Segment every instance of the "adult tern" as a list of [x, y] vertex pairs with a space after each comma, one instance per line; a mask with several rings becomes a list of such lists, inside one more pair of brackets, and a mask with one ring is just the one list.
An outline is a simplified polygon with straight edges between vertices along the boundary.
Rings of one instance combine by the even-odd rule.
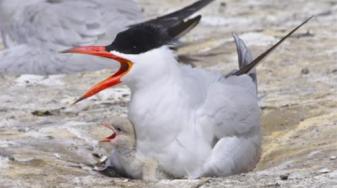
[[277, 43], [253, 60], [248, 48], [240, 38], [234, 36], [239, 56], [239, 70], [224, 75], [219, 72], [215, 72], [178, 64], [174, 54], [167, 46], [174, 38], [194, 27], [199, 21], [201, 16], [190, 17], [192, 12], [186, 10], [196, 10], [197, 5], [206, 4], [212, 1], [201, 0], [188, 7], [164, 16], [149, 21], [134, 25], [128, 29], [118, 34], [114, 41], [109, 46], [87, 46], [70, 49], [64, 52], [71, 53], [88, 54], [112, 59], [120, 63], [120, 69], [110, 77], [94, 86], [77, 101], [78, 102], [116, 84], [125, 83], [131, 90], [131, 100], [128, 106], [128, 117], [135, 127], [137, 138], [137, 152], [145, 156], [156, 159], [164, 170], [177, 177], [185, 177], [196, 178], [206, 176], [224, 176], [247, 171], [253, 169], [259, 160], [261, 148], [260, 119], [260, 109], [258, 105], [255, 66], [275, 48], [310, 19], [306, 20], [290, 32]]

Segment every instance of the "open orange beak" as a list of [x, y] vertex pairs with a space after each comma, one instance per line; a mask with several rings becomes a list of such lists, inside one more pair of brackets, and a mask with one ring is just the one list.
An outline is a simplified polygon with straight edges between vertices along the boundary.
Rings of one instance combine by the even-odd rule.
[[116, 73], [104, 80], [92, 87], [81, 97], [73, 103], [75, 104], [81, 101], [98, 93], [103, 90], [121, 83], [121, 79], [131, 68], [133, 64], [131, 61], [118, 56], [111, 53], [107, 51], [105, 46], [85, 46], [83, 47], [78, 47], [63, 51], [62, 53], [73, 53], [82, 54], [93, 55], [97, 56], [111, 59], [115, 60], [120, 63], [120, 67], [118, 71]]

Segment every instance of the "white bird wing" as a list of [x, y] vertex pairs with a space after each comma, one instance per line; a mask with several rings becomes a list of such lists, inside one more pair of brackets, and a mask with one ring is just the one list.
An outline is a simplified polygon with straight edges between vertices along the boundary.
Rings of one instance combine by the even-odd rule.
[[197, 178], [205, 176], [215, 177], [232, 175], [233, 174], [245, 172], [254, 169], [260, 157], [260, 145], [261, 143], [259, 134], [254, 137], [227, 137], [220, 139], [214, 147], [204, 165], [199, 169], [195, 171], [190, 174], [190, 178]]
[[[257, 103], [256, 86], [256, 73], [254, 68], [249, 74], [238, 76], [233, 75], [237, 70], [232, 71], [229, 75], [219, 77], [216, 81], [211, 81], [208, 87], [206, 99], [198, 112], [199, 121], [203, 127], [202, 126], [203, 132], [207, 133], [208, 137], [210, 140], [215, 136], [217, 140], [227, 137], [236, 136], [250, 132], [251, 128], [259, 127], [260, 110]], [[251, 63], [253, 59], [251, 52], [244, 42], [235, 33], [233, 36], [237, 48], [239, 69]], [[210, 129], [210, 125], [214, 125]]]
[[239, 64], [239, 70], [226, 75], [222, 80], [212, 84], [211, 85], [208, 90], [208, 96], [204, 105], [201, 109], [200, 116], [215, 125], [213, 130], [218, 140], [219, 139], [230, 136], [242, 136], [246, 133], [249, 133], [260, 126], [259, 125], [260, 110], [258, 106], [256, 91], [256, 74], [254, 69], [257, 64], [293, 33], [309, 21], [313, 17], [310, 17], [293, 29], [286, 35], [283, 37], [275, 44], [253, 60], [250, 51], [242, 40], [234, 34], [234, 38], [237, 48]]
[[242, 135], [250, 132], [252, 128], [259, 127], [260, 110], [258, 104], [255, 85], [251, 78], [247, 75], [243, 75], [241, 76], [235, 76], [215, 82], [208, 87], [208, 91], [206, 99], [204, 103], [199, 110], [197, 115], [199, 118], [198, 120], [204, 132], [219, 139], [226, 137]]
[[243, 172], [254, 168], [259, 159], [260, 153], [261, 138], [260, 131], [260, 110], [257, 99], [256, 90], [255, 66], [294, 32], [310, 20], [313, 17], [310, 17], [292, 30], [275, 44], [253, 60], [249, 50], [241, 39], [234, 34], [234, 37], [237, 48], [239, 64], [239, 71], [234, 71], [215, 82], [210, 84], [208, 88], [208, 93], [205, 101], [198, 112], [197, 117], [203, 133], [206, 133], [213, 148], [204, 165], [192, 173], [190, 177], [213, 176], [224, 176], [235, 173]]
[[[199, 127], [207, 140], [212, 149], [209, 153], [205, 163], [196, 170], [189, 174], [190, 177], [195, 178], [206, 176], [226, 176], [231, 174], [245, 171], [253, 168], [258, 160], [260, 144], [260, 110], [256, 93], [256, 86], [254, 80], [249, 75], [245, 74], [240, 76], [222, 77], [209, 85], [207, 92], [207, 96], [204, 103], [198, 111], [197, 120]], [[246, 58], [250, 59], [249, 51], [245, 46], [240, 48], [239, 58], [241, 57], [241, 63], [244, 63]], [[239, 44], [244, 44], [242, 40]]]
[[[36, 0], [25, 2], [13, 0], [2, 0], [0, 6], [0, 19], [3, 23], [1, 27], [5, 44], [8, 48], [8, 52], [3, 52], [1, 56], [6, 58], [0, 60], [0, 71], [5, 70], [6, 73], [23, 74], [21, 73], [40, 74], [69, 73], [75, 71], [102, 69], [102, 63], [86, 63], [87, 56], [78, 59], [82, 67], [68, 66], [73, 68], [67, 70], [67, 65], [64, 67], [59, 67], [65, 64], [75, 64], [75, 62], [67, 62], [67, 59], [72, 60], [72, 58], [64, 58], [65, 54], [60, 54], [57, 52], [71, 47], [96, 43], [107, 44], [111, 42], [117, 33], [124, 29], [129, 25], [142, 18], [141, 13], [136, 3], [131, 0]], [[19, 70], [8, 68], [8, 64], [12, 67], [21, 67]], [[21, 55], [22, 60], [14, 58]], [[24, 53], [19, 51], [24, 49]], [[42, 70], [48, 70], [46, 73]], [[23, 47], [17, 45], [25, 45]]]

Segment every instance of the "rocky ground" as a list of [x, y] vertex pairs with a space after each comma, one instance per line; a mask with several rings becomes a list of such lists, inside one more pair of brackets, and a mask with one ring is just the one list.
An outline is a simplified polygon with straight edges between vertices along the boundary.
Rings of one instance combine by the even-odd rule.
[[[108, 134], [99, 124], [106, 120], [113, 120], [113, 116], [125, 116], [129, 93], [125, 86], [111, 89], [91, 99], [74, 106], [70, 104], [89, 87], [109, 74], [111, 71], [104, 71], [63, 76], [38, 77], [25, 75], [20, 77], [0, 76], [0, 187], [165, 187], [330, 187], [337, 187], [337, 40], [337, 27], [333, 27], [337, 21], [337, 0], [308, 0], [217, 0], [202, 12], [204, 17], [199, 27], [183, 39], [187, 41], [198, 41], [181, 49], [179, 53], [198, 54], [196, 66], [225, 73], [237, 66], [236, 55], [231, 33], [236, 32], [244, 39], [255, 54], [260, 53], [283, 35], [290, 29], [312, 15], [318, 15], [313, 20], [280, 47], [258, 67], [260, 105], [263, 110], [262, 122], [264, 139], [262, 160], [253, 172], [224, 178], [206, 178], [198, 180], [166, 180], [150, 183], [126, 179], [104, 177], [96, 172], [91, 167], [97, 161], [91, 154], [96, 153], [106, 154], [110, 146], [98, 144], [97, 140]], [[139, 0], [147, 16], [152, 17], [175, 9], [194, 1], [192, 0]]]

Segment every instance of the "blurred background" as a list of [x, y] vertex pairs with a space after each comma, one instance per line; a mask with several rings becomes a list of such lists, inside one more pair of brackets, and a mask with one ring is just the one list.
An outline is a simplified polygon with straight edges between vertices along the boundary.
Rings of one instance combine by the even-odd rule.
[[[194, 66], [226, 73], [237, 67], [237, 56], [232, 37], [233, 32], [237, 33], [247, 44], [255, 56], [266, 49], [292, 28], [314, 14], [316, 17], [302, 28], [263, 61], [257, 69], [260, 104], [262, 111], [263, 151], [261, 161], [255, 170], [247, 174], [207, 180], [188, 180], [159, 182], [153, 186], [195, 187], [201, 185], [205, 187], [245, 186], [268, 187], [280, 186], [289, 187], [296, 185], [304, 187], [337, 187], [337, 58], [337, 0], [217, 0], [201, 11], [203, 17], [199, 26], [182, 39], [185, 45], [177, 53], [193, 58]], [[2, 187], [105, 187], [113, 185], [117, 187], [145, 187], [150, 186], [144, 182], [105, 177], [92, 170], [92, 165], [96, 162], [93, 153], [107, 154], [109, 146], [97, 144], [97, 140], [107, 135], [106, 130], [99, 125], [106, 120], [113, 121], [114, 116], [126, 116], [126, 108], [130, 93], [126, 86], [122, 85], [103, 92], [97, 96], [73, 106], [72, 102], [91, 86], [112, 73], [111, 69], [91, 71], [111, 66], [103, 61], [100, 66], [79, 73], [54, 75], [45, 74], [41, 76], [0, 73], [0, 182]], [[142, 16], [136, 15], [134, 19], [152, 18], [180, 8], [195, 1], [191, 0], [137, 0]], [[3, 49], [4, 45], [0, 44], [2, 51], [0, 57], [0, 64], [4, 64], [5, 55], [15, 52]], [[14, 56], [10, 58], [15, 62], [29, 57]], [[63, 3], [62, 0], [45, 0], [51, 4]], [[100, 40], [91, 38], [89, 43], [99, 44]], [[85, 59], [90, 63], [94, 64], [95, 59]], [[5, 23], [1, 12], [0, 22]], [[53, 65], [49, 70], [54, 71]]]

